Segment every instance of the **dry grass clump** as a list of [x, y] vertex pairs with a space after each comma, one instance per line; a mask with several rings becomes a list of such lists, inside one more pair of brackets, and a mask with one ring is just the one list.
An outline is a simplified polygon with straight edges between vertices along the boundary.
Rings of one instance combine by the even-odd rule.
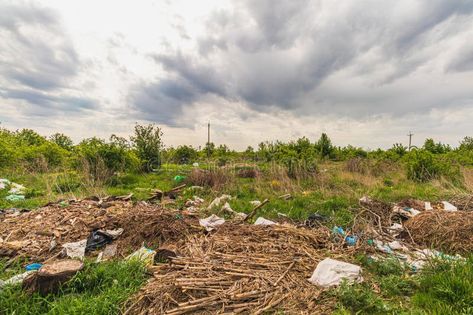
[[345, 169], [350, 172], [364, 174], [368, 173], [369, 169], [366, 159], [360, 157], [356, 157], [347, 160], [345, 165]]
[[458, 210], [467, 211], [473, 211], [473, 195], [471, 194], [460, 194], [462, 195], [457, 195], [450, 200], [450, 202], [458, 208]]
[[209, 170], [197, 169], [193, 169], [189, 174], [186, 179], [186, 183], [193, 185], [212, 188], [217, 189], [221, 188], [226, 185], [233, 181], [233, 176], [226, 169], [222, 168], [216, 168]]
[[172, 259], [171, 264], [163, 264], [155, 269], [154, 278], [133, 298], [128, 303], [128, 314], [216, 314], [241, 313], [262, 314], [277, 310], [289, 314], [327, 314], [333, 309], [335, 301], [331, 298], [322, 294], [323, 290], [308, 281], [318, 262], [329, 256], [345, 260], [351, 260], [352, 250], [338, 250], [338, 246], [330, 242], [330, 231], [324, 228], [313, 230], [284, 225], [278, 226], [260, 226], [226, 223], [211, 235], [191, 238], [184, 247], [179, 248], [180, 256]]
[[241, 178], [255, 178], [259, 176], [260, 176], [260, 172], [255, 168], [250, 168], [244, 167], [246, 168], [242, 168], [237, 171], [237, 176]]
[[452, 212], [438, 210], [436, 211], [426, 211], [406, 221], [405, 226], [414, 241], [420, 245], [432, 247], [452, 253], [471, 253], [473, 250], [473, 212], [460, 211]]

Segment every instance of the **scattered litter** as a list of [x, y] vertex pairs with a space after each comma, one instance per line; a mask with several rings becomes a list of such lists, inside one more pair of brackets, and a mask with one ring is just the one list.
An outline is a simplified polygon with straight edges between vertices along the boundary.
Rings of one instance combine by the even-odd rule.
[[388, 228], [390, 234], [394, 235], [398, 234], [403, 231], [404, 231], [404, 227], [400, 224], [398, 223], [394, 223], [393, 225]]
[[332, 230], [333, 233], [337, 235], [343, 236], [347, 235], [346, 234], [343, 228], [342, 227], [334, 226], [334, 228]]
[[177, 175], [173, 178], [175, 182], [179, 183], [183, 182], [186, 178], [185, 176], [181, 175]]
[[371, 203], [372, 200], [367, 196], [364, 196], [359, 199], [360, 203], [364, 203], [366, 204]]
[[348, 236], [345, 238], [345, 242], [346, 242], [348, 246], [355, 246], [358, 239], [358, 237], [356, 236]]
[[117, 244], [107, 244], [104, 249], [103, 252], [100, 252], [98, 257], [97, 258], [96, 262], [105, 261], [109, 260], [115, 257], [117, 253]]
[[428, 211], [434, 210], [434, 209], [431, 204], [431, 202], [425, 202], [425, 210]]
[[222, 208], [221, 211], [225, 212], [233, 216], [237, 219], [242, 220], [246, 219], [247, 215], [247, 214], [241, 212], [237, 212], [232, 209], [228, 202], [226, 202]]
[[276, 222], [266, 219], [262, 217], [258, 217], [254, 224], [255, 225], [265, 225], [263, 226], [269, 225], [273, 225], [277, 224]]
[[95, 230], [93, 231], [92, 231], [87, 239], [86, 246], [85, 250], [88, 251], [94, 250], [102, 247], [109, 243], [111, 243], [114, 238], [113, 237], [113, 236], [103, 231], [99, 230]]
[[13, 285], [21, 283], [31, 274], [34, 273], [38, 272], [36, 271], [26, 271], [26, 272], [14, 276], [4, 281], [2, 280], [0, 280], [0, 289], [7, 285]]
[[31, 264], [30, 264], [25, 267], [26, 271], [30, 271], [39, 270], [42, 266], [42, 264], [40, 263], [33, 263]]
[[458, 210], [457, 207], [446, 201], [442, 201], [443, 207], [445, 211], [456, 211]]
[[154, 258], [157, 252], [144, 246], [139, 249], [131, 254], [125, 259], [129, 260], [133, 260], [134, 259], [142, 261], [147, 265], [153, 265], [154, 261]]
[[226, 202], [232, 199], [233, 198], [229, 195], [223, 194], [223, 195], [214, 199], [210, 204], [207, 209], [210, 210], [214, 209], [212, 208], [220, 207], [221, 204]]
[[25, 200], [25, 196], [23, 195], [11, 194], [13, 195], [9, 195], [4, 198], [8, 201], [12, 201], [13, 202]]
[[106, 234], [114, 239], [116, 239], [121, 235], [123, 234], [124, 230], [123, 228], [120, 228], [112, 230], [108, 230], [102, 231], [104, 230], [98, 230], [98, 232], [100, 232], [104, 234]]
[[29, 293], [37, 292], [44, 296], [50, 293], [56, 292], [59, 289], [60, 285], [66, 282], [84, 267], [83, 263], [76, 260], [67, 259], [65, 260], [54, 261], [43, 265], [39, 270], [30, 276], [27, 277], [23, 282], [23, 289]]
[[200, 225], [204, 227], [207, 231], [211, 231], [221, 224], [225, 223], [225, 219], [219, 217], [214, 214], [212, 214], [212, 215], [204, 219], [200, 219], [199, 222]]
[[10, 194], [15, 195], [21, 195], [25, 193], [26, 187], [22, 185], [15, 183], [12, 182], [10, 185], [11, 189], [7, 192]]
[[205, 200], [197, 196], [193, 196], [193, 199], [190, 199], [186, 201], [185, 206], [188, 207], [198, 207], [202, 205], [205, 201]]
[[257, 200], [252, 200], [254, 201], [250, 201], [250, 204], [255, 207], [261, 205], [261, 201]]
[[194, 167], [199, 167], [199, 163], [195, 162], [191, 165]]
[[392, 250], [408, 250], [406, 246], [402, 245], [399, 241], [391, 241], [393, 242], [389, 242], [388, 245]]
[[413, 208], [406, 207], [402, 207], [397, 205], [395, 205], [392, 212], [400, 215], [403, 217], [407, 218], [411, 218], [421, 213], [422, 212]]
[[383, 242], [379, 240], [375, 240], [374, 242], [376, 247], [378, 250], [387, 254], [393, 254], [393, 251], [391, 247]]
[[81, 259], [85, 256], [86, 246], [88, 240], [87, 239], [76, 242], [74, 242], [63, 244], [62, 246], [66, 251], [66, 255], [71, 258], [77, 258]]
[[361, 272], [361, 267], [356, 265], [336, 260], [330, 258], [326, 258], [319, 263], [313, 273], [309, 281], [314, 284], [323, 287], [330, 287], [338, 285], [344, 280], [348, 280], [348, 283], [359, 282], [363, 280], [360, 274]]

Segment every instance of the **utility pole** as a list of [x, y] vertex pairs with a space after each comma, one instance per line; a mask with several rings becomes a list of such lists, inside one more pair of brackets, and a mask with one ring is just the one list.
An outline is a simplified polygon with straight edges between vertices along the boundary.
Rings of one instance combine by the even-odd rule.
[[408, 151], [410, 151], [411, 147], [412, 136], [414, 135], [410, 130], [408, 135], [409, 139]]
[[210, 157], [210, 122], [208, 122], [208, 134], [207, 149], [207, 156]]

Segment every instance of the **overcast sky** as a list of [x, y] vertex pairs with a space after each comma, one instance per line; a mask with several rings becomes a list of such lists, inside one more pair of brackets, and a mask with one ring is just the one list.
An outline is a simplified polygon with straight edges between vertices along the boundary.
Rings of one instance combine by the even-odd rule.
[[107, 138], [113, 133], [124, 136], [131, 134], [135, 122], [144, 123], [154, 122], [163, 127], [166, 145], [191, 144], [197, 146], [205, 144], [207, 121], [212, 123], [212, 139], [216, 144], [225, 143], [236, 149], [242, 149], [265, 140], [291, 140], [305, 135], [314, 141], [325, 131], [337, 145], [350, 144], [367, 148], [388, 147], [397, 142], [407, 143], [407, 132], [414, 131], [414, 144], [421, 144], [427, 136], [456, 146], [463, 136], [473, 136], [473, 0], [337, 1], [330, 0], [166, 1], [45, 1], [31, 2], [0, 0], [0, 125], [11, 129], [32, 128], [47, 136], [60, 130], [76, 140], [94, 135]]

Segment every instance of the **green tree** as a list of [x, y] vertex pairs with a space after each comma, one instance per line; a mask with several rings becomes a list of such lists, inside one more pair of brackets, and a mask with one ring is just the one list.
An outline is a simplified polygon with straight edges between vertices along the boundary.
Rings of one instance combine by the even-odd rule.
[[316, 148], [317, 148], [319, 153], [322, 158], [327, 158], [331, 156], [334, 150], [334, 148], [330, 139], [326, 133], [322, 133], [321, 137], [320, 138], [316, 144]]
[[464, 138], [460, 143], [459, 149], [462, 150], [466, 150], [473, 151], [473, 137], [467, 137], [469, 136], [465, 137]]
[[34, 146], [38, 146], [46, 142], [47, 141], [45, 138], [34, 131], [30, 129], [22, 129], [21, 131], [17, 131], [16, 136], [20, 143], [25, 145]]
[[431, 138], [429, 138], [425, 140], [423, 148], [427, 151], [428, 151], [434, 154], [441, 154], [449, 152], [451, 150], [450, 146], [439, 143], [441, 142], [435, 143], [435, 141]]
[[51, 135], [49, 139], [52, 142], [56, 144], [60, 147], [69, 151], [71, 150], [73, 146], [73, 142], [71, 138], [61, 133], [56, 133], [52, 135]]
[[131, 138], [133, 145], [136, 150], [138, 158], [141, 160], [142, 170], [150, 172], [157, 168], [161, 166], [160, 152], [163, 147], [162, 138], [163, 134], [161, 128], [154, 124], [151, 124], [144, 126], [137, 124], [136, 123], [134, 131], [136, 133]]

